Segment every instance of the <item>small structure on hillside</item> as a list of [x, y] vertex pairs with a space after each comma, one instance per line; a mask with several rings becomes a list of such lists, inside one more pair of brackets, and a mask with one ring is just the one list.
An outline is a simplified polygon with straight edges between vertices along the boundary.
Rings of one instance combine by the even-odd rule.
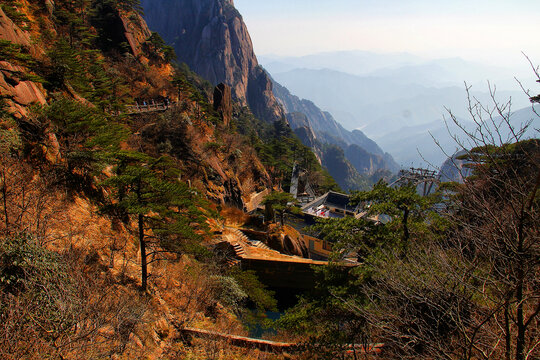
[[357, 217], [360, 213], [361, 207], [358, 205], [352, 205], [350, 202], [350, 197], [349, 195], [331, 191], [314, 200], [302, 207], [304, 214], [322, 218], [342, 218], [346, 216], [352, 216]]

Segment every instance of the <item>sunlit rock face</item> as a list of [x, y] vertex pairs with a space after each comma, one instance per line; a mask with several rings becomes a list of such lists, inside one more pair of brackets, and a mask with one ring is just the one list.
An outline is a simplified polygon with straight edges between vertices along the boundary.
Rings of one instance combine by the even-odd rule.
[[231, 87], [233, 98], [251, 109], [258, 117], [268, 121], [276, 121], [284, 116], [283, 110], [276, 100], [272, 92], [272, 83], [268, 75], [258, 64], [247, 28], [240, 14], [235, 8], [232, 0], [142, 0], [146, 20], [152, 30], [159, 32], [166, 42], [174, 46], [179, 62], [184, 62], [194, 71], [214, 84], [224, 83]]

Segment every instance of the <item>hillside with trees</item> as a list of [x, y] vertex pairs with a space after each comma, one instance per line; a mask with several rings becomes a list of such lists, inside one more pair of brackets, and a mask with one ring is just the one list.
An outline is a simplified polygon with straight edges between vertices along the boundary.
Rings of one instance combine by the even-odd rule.
[[[502, 111], [501, 104], [495, 103], [491, 105], [483, 104], [481, 112], [471, 112], [471, 117], [478, 125], [477, 131], [459, 134], [464, 142], [457, 144], [463, 148], [458, 159], [464, 161], [462, 182], [443, 183], [437, 193], [424, 197], [419, 196], [413, 184], [392, 187], [383, 182], [376, 184], [370, 192], [357, 192], [352, 198], [356, 203], [367, 203], [367, 218], [356, 219], [326, 220], [312, 227], [312, 233], [332, 243], [336, 260], [354, 253], [361, 265], [349, 270], [337, 266], [321, 271], [320, 286], [280, 319], [281, 325], [292, 331], [307, 335], [313, 344], [325, 344], [323, 349], [331, 359], [352, 344], [385, 343], [385, 358], [398, 359], [531, 359], [539, 356], [538, 317], [540, 312], [538, 286], [540, 263], [539, 221], [540, 181], [540, 143], [538, 139], [520, 140], [530, 123], [515, 128], [508, 117], [503, 123], [492, 122], [494, 115]], [[539, 100], [531, 96], [532, 103]], [[476, 107], [482, 105], [471, 100]]]
[[213, 349], [179, 343], [180, 330], [190, 324], [246, 333], [247, 323], [263, 324], [263, 310], [275, 308], [275, 301], [253, 274], [227, 265], [210, 251], [229, 218], [225, 215], [244, 209], [252, 195], [267, 189], [287, 188], [294, 163], [301, 163], [313, 173], [315, 189], [331, 182], [314, 156], [283, 123], [270, 124], [257, 119], [248, 108], [226, 96], [215, 102], [213, 87], [182, 64], [176, 64], [174, 50], [147, 27], [140, 14], [139, 1], [5, 1], [0, 6], [0, 272], [0, 357], [7, 359], [59, 358], [179, 358], [223, 350], [235, 358], [257, 356], [235, 348]]
[[[540, 252], [539, 232], [540, 140], [521, 138], [532, 122], [516, 127], [507, 114], [503, 104], [481, 104], [470, 99], [471, 118], [479, 127], [455, 137], [462, 151], [458, 156], [463, 182], [441, 183], [438, 192], [422, 198], [413, 183], [394, 187], [381, 180], [370, 190], [344, 195], [326, 169], [351, 175], [344, 184], [368, 186], [353, 170], [342, 147], [329, 145], [324, 158], [305, 145], [270, 101], [256, 111], [248, 98], [234, 98], [234, 89], [225, 84], [212, 84], [176, 60], [175, 50], [146, 26], [138, 0], [4, 0], [0, 5], [0, 359], [8, 359], [379, 359], [491, 359], [528, 360], [540, 358]], [[329, 191], [359, 209], [354, 215], [323, 219], [307, 214], [299, 205], [302, 195], [315, 202]], [[290, 194], [294, 167], [307, 180], [304, 194]], [[316, 241], [330, 256], [322, 260], [309, 257]], [[226, 17], [233, 23], [239, 16], [229, 0], [218, 1], [227, 5]], [[539, 102], [537, 93], [529, 93], [531, 102]], [[256, 95], [269, 95], [266, 85]], [[289, 283], [291, 288], [268, 285], [272, 284]], [[458, 128], [461, 120], [449, 113]], [[270, 84], [264, 76], [259, 84]]]

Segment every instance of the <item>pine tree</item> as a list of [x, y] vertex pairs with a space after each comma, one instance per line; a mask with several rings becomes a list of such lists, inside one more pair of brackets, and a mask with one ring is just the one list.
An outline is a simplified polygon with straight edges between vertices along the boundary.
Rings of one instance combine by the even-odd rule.
[[103, 210], [109, 214], [133, 216], [137, 223], [137, 233], [141, 254], [141, 289], [146, 292], [148, 281], [148, 264], [160, 259], [160, 254], [169, 253], [181, 254], [186, 253], [201, 254], [205, 252], [199, 244], [205, 229], [203, 213], [200, 209], [202, 202], [194, 190], [178, 180], [178, 174], [167, 157], [156, 159], [141, 153], [121, 151], [114, 155], [116, 166], [114, 170], [115, 175], [104, 182], [104, 186], [110, 186], [113, 190], [113, 194], [107, 205], [103, 206]]
[[422, 222], [425, 211], [429, 209], [436, 197], [423, 197], [418, 194], [414, 185], [410, 184], [399, 187], [392, 187], [382, 180], [373, 186], [372, 191], [362, 192], [358, 192], [353, 195], [352, 201], [356, 203], [366, 203], [368, 207], [368, 214], [371, 216], [383, 216], [390, 217], [391, 220], [395, 219], [399, 219], [401, 226], [401, 238], [404, 246], [409, 241], [410, 235], [410, 227], [411, 221], [417, 220]]
[[265, 205], [265, 210], [266, 216], [268, 220], [275, 219], [276, 213], [279, 217], [281, 225], [285, 224], [284, 223], [284, 216], [286, 212], [291, 211], [295, 212], [297, 201], [290, 193], [278, 192], [273, 192], [266, 196], [261, 204]]

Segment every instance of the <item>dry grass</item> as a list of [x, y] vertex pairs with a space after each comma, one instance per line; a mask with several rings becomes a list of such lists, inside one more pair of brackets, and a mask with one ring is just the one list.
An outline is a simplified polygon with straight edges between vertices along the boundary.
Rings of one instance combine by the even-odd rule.
[[221, 212], [221, 216], [223, 217], [227, 226], [241, 226], [248, 222], [250, 217], [245, 213], [239, 209], [231, 207], [224, 207]]

